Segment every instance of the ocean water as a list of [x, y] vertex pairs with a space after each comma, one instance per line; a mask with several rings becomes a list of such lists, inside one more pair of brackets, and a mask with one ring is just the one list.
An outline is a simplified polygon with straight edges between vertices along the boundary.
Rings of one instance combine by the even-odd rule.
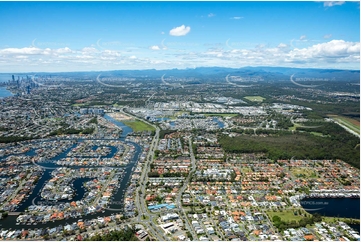
[[[12, 79], [12, 74], [8, 74], [0, 73], [0, 83], [4, 82], [8, 82], [7, 81]], [[16, 74], [15, 77], [17, 78]]]
[[9, 97], [9, 96], [13, 96], [13, 94], [9, 91], [5, 88], [7, 87], [0, 87], [0, 98]]

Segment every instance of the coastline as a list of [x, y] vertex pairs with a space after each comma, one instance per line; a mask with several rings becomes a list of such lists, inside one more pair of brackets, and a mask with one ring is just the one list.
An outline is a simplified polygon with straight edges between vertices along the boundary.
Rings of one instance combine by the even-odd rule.
[[[0, 86], [0, 98], [2, 98], [11, 97], [16, 95], [16, 93], [12, 92], [14, 91], [8, 88], [10, 87], [6, 86]], [[8, 94], [10, 95], [7, 95]]]

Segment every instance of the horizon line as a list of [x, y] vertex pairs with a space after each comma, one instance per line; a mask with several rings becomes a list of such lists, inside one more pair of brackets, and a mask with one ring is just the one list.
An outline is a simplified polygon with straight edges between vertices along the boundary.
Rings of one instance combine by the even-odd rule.
[[17, 74], [38, 73], [72, 73], [87, 72], [91, 73], [92, 72], [103, 72], [124, 71], [147, 71], [151, 70], [156, 71], [179, 70], [187, 70], [192, 69], [194, 70], [198, 68], [216, 68], [233, 69], [238, 70], [236, 69], [253, 68], [281, 68], [296, 69], [300, 69], [325, 70], [329, 70], [350, 71], [359, 71], [360, 73], [360, 69], [350, 69], [330, 68], [326, 68], [304, 67], [298, 67], [276, 66], [255, 66], [233, 67], [211, 66], [201, 66], [197, 67], [175, 68], [155, 69], [157, 68], [141, 69], [124, 69], [102, 70], [88, 70], [66, 71], [43, 71], [11, 72], [0, 72], [0, 74]]

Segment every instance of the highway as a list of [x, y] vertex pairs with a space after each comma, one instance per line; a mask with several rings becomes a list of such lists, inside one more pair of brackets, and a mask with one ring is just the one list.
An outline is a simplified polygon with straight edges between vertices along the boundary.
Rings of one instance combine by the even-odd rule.
[[360, 138], [360, 134], [357, 133], [348, 127], [343, 123], [342, 124], [342, 120], [338, 120], [332, 119], [334, 122], [343, 128], [350, 133]]

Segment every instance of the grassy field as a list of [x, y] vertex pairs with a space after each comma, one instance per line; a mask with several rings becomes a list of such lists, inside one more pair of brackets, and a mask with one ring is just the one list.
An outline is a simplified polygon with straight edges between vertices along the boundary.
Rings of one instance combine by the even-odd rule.
[[268, 215], [271, 221], [272, 221], [273, 216], [278, 216], [283, 220], [281, 221], [289, 222], [293, 220], [297, 222], [301, 220], [305, 216], [295, 215], [294, 216], [294, 212], [291, 210], [287, 210], [283, 211], [278, 211], [276, 212], [272, 211], [268, 211], [266, 212]]
[[244, 98], [252, 102], [264, 102], [262, 101], [266, 99], [260, 96], [248, 96], [244, 97]]
[[125, 121], [126, 120], [122, 121], [124, 124], [132, 128], [134, 132], [147, 131], [155, 131], [155, 128], [141, 121], [137, 120], [129, 120]]
[[[278, 216], [283, 220], [281, 221], [290, 222], [293, 220], [297, 222], [299, 222], [305, 216], [298, 215], [294, 215], [294, 212], [291, 210], [285, 210], [281, 212], [279, 211], [276, 212], [272, 211], [268, 211], [266, 212], [272, 222], [273, 215], [274, 216]], [[341, 218], [333, 217], [328, 217], [322, 216], [322, 221], [328, 223], [333, 223], [336, 221], [342, 221], [346, 223], [360, 224], [360, 220], [358, 219]], [[306, 216], [311, 216], [311, 214], [307, 213], [308, 215]], [[309, 225], [306, 227], [310, 227]]]
[[327, 115], [331, 118], [343, 125], [355, 132], [359, 134], [360, 134], [360, 122], [354, 119], [348, 118], [343, 116], [335, 115]]
[[290, 169], [292, 170], [291, 171], [294, 176], [299, 177], [301, 176], [307, 178], [317, 178], [318, 176], [316, 172], [313, 169], [309, 168], [295, 167]]
[[294, 126], [290, 127], [289, 128], [290, 131], [295, 131], [297, 127], [298, 127], [302, 126], [296, 123], [294, 123]]
[[83, 103], [75, 103], [77, 104], [72, 104], [72, 106], [76, 107], [80, 107], [86, 105]]
[[241, 172], [244, 173], [252, 172], [252, 169], [249, 167], [243, 167], [242, 169], [241, 167]]
[[317, 136], [324, 137], [325, 137], [322, 133], [316, 132], [311, 132], [309, 133]]
[[[288, 130], [292, 131], [296, 131], [297, 129], [297, 127], [302, 127], [302, 125], [297, 123], [293, 123], [295, 124], [293, 126], [288, 128]], [[310, 132], [310, 134], [321, 137], [329, 137], [326, 135], [321, 134], [323, 133], [317, 132]]]

